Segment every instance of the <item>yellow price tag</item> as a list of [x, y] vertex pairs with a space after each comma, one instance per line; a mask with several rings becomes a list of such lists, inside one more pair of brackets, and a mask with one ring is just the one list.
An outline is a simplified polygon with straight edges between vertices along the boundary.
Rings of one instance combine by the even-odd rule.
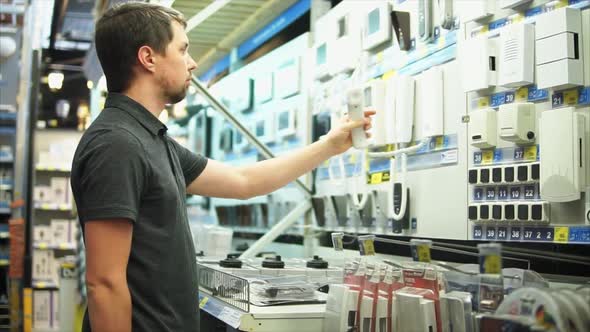
[[528, 87], [522, 87], [518, 89], [515, 94], [515, 98], [517, 102], [523, 102], [528, 100]]
[[482, 97], [477, 100], [477, 104], [478, 108], [485, 108], [489, 107], [490, 103], [489, 102], [489, 97]]
[[482, 164], [490, 164], [493, 162], [494, 152], [489, 150], [487, 151], [483, 151], [482, 154]]
[[438, 39], [438, 43], [436, 44], [440, 47], [443, 47], [445, 45], [446, 41], [445, 36], [440, 36]]
[[484, 273], [489, 274], [500, 274], [501, 272], [501, 257], [498, 255], [489, 255], [485, 257], [484, 262]]
[[201, 309], [205, 306], [208, 301], [208, 297], [203, 297], [199, 304], [199, 308], [201, 308]]
[[43, 249], [44, 250], [48, 248], [48, 244], [44, 242], [43, 243], [39, 243], [38, 246], [39, 249]]
[[389, 182], [390, 180], [390, 172], [388, 171], [384, 172], [383, 173], [382, 181], [385, 182]]
[[374, 243], [372, 239], [368, 239], [363, 241], [364, 252], [364, 256], [371, 256], [375, 255]]
[[37, 284], [37, 288], [46, 288], [47, 286], [48, 285], [44, 282], [38, 282]]
[[43, 203], [41, 206], [41, 209], [45, 210], [49, 210], [51, 209], [51, 205], [47, 203]]
[[376, 54], [376, 62], [379, 63], [383, 61], [384, 56], [383, 52], [380, 52]]
[[555, 6], [556, 9], [559, 8], [565, 7], [569, 5], [569, 4], [568, 0], [559, 0], [559, 4], [558, 2]]
[[435, 148], [438, 149], [442, 148], [444, 144], [444, 136], [438, 136], [440, 137], [436, 137]]
[[573, 90], [564, 91], [563, 93], [564, 99], [564, 103], [568, 105], [574, 105], [578, 103], [579, 94], [577, 89], [571, 89]]
[[525, 160], [531, 160], [535, 161], [537, 158], [537, 147], [534, 145], [525, 148], [525, 155], [524, 153]]
[[554, 242], [559, 243], [568, 243], [569, 237], [569, 228], [567, 227], [555, 227], [554, 230]]
[[373, 184], [378, 184], [382, 183], [383, 179], [383, 173], [381, 172], [377, 172], [379, 173], [375, 173], [371, 174], [371, 178], [370, 183]]
[[383, 81], [387, 80], [392, 77], [395, 76], [396, 72], [397, 71], [391, 70], [383, 74], [382, 79]]
[[431, 262], [431, 256], [430, 249], [428, 245], [417, 245], [416, 247], [418, 259], [419, 262]]

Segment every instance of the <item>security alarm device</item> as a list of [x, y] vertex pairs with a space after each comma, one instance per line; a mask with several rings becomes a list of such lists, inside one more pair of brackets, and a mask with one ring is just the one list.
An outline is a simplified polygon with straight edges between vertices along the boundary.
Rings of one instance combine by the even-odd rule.
[[444, 104], [443, 71], [440, 66], [436, 66], [425, 71], [422, 75], [422, 81], [420, 93], [422, 103], [420, 108], [422, 125], [421, 136], [423, 138], [443, 135], [443, 120]]
[[268, 73], [261, 74], [255, 79], [254, 84], [254, 98], [256, 104], [260, 104], [265, 103], [273, 99], [273, 86], [274, 88], [273, 79], [273, 72], [266, 72]]
[[577, 9], [565, 7], [542, 14], [537, 20], [535, 30], [536, 46], [535, 54], [537, 67], [536, 73], [537, 87], [541, 89], [552, 88], [555, 90], [560, 90], [582, 85], [584, 84], [583, 52], [582, 41], [582, 32], [581, 11]]
[[332, 26], [330, 16], [324, 15], [317, 20], [314, 35], [314, 45], [312, 49], [314, 66], [314, 78], [323, 81], [329, 79], [330, 77], [329, 59], [331, 48], [330, 49], [331, 42], [335, 36], [335, 30]]
[[390, 17], [391, 7], [389, 3], [384, 1], [385, 2], [375, 2], [374, 4], [370, 4], [365, 16], [364, 32], [363, 37], [363, 50], [370, 50], [390, 40], [391, 38], [391, 34]]
[[497, 59], [497, 38], [489, 40], [487, 36], [477, 36], [466, 40], [459, 44], [458, 55], [461, 62], [461, 74], [463, 89], [464, 93], [475, 91], [485, 90], [496, 85], [498, 72]]
[[394, 31], [400, 50], [405, 51], [410, 50], [411, 46], [411, 41], [410, 18], [410, 13], [401, 11], [392, 11], [390, 16]]
[[485, 149], [492, 148], [497, 145], [497, 115], [495, 110], [490, 108], [482, 109], [469, 112], [470, 119], [469, 124], [469, 132], [470, 144], [476, 148]]
[[358, 65], [358, 59], [361, 53], [362, 49], [361, 33], [362, 11], [358, 11], [354, 2], [343, 1], [326, 14], [331, 16], [331, 23], [336, 31], [335, 39], [330, 44], [330, 58], [327, 60], [331, 67], [331, 74], [336, 75], [340, 73], [353, 71]]
[[506, 87], [518, 87], [534, 83], [534, 65], [535, 29], [533, 24], [518, 23], [520, 24], [512, 24], [502, 29], [500, 33], [500, 59], [499, 84]]
[[412, 139], [412, 129], [414, 124], [415, 92], [415, 81], [413, 77], [408, 75], [398, 74], [395, 78], [395, 116], [394, 114], [395, 123], [394, 128], [395, 132], [394, 136], [397, 140], [392, 143], [410, 143]]
[[586, 154], [588, 150], [585, 138], [585, 120], [582, 114], [575, 112], [575, 108], [570, 107], [552, 110], [543, 111], [539, 122], [540, 130], [540, 158], [541, 162], [540, 173], [541, 198], [550, 202], [566, 202], [579, 200], [581, 196], [580, 192], [585, 189], [586, 184], [585, 171]]
[[421, 41], [425, 42], [429, 41], [432, 37], [432, 10], [433, 0], [418, 0], [418, 34]]
[[373, 127], [371, 131], [372, 135], [372, 144], [378, 146], [387, 144], [386, 131], [388, 127], [386, 123], [385, 104], [385, 83], [381, 80], [373, 80], [365, 85], [363, 92], [364, 98], [364, 102], [363, 104], [365, 109], [376, 110], [376, 113], [372, 121]]
[[275, 78], [274, 83], [276, 93], [278, 98], [286, 98], [298, 94], [300, 91], [300, 60], [296, 57], [288, 60], [281, 64], [274, 74]]
[[[348, 115], [351, 120], [355, 121], [359, 121], [364, 119], [364, 114], [363, 99], [364, 97], [363, 90], [359, 88], [352, 88], [347, 93], [347, 101]], [[359, 127], [352, 130], [352, 138], [353, 146], [358, 149], [363, 149], [369, 147], [369, 141], [366, 135], [364, 127]]]
[[536, 116], [535, 105], [532, 103], [512, 103], [501, 105], [497, 114], [498, 120], [498, 129], [499, 137], [503, 140], [513, 142], [518, 144], [522, 144], [534, 142], [536, 138], [535, 122]]

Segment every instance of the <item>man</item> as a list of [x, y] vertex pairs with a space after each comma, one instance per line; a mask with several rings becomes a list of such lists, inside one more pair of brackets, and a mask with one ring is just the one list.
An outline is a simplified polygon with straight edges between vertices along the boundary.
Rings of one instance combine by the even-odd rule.
[[72, 170], [72, 185], [86, 244], [86, 278], [88, 289], [88, 309], [85, 316], [83, 331], [105, 332], [144, 331], [197, 331], [197, 287], [195, 253], [187, 220], [185, 202], [186, 193], [207, 196], [243, 199], [272, 192], [310, 171], [325, 160], [351, 148], [351, 129], [363, 126], [368, 130], [373, 112], [367, 112], [364, 121], [346, 121], [329, 133], [326, 138], [285, 156], [242, 167], [232, 167], [191, 153], [166, 135], [166, 128], [157, 118], [166, 104], [179, 102], [185, 97], [195, 63], [188, 53], [188, 40], [184, 31], [185, 22], [181, 14], [172, 9], [145, 3], [127, 3], [108, 10], [96, 24], [95, 41], [98, 56], [107, 79], [109, 94], [103, 111], [82, 137], [75, 155]]

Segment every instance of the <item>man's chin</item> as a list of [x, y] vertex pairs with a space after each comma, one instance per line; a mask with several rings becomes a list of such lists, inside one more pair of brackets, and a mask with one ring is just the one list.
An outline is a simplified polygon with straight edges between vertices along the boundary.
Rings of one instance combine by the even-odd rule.
[[184, 89], [181, 93], [170, 95], [169, 100], [169, 104], [175, 104], [181, 101], [186, 97], [187, 93], [186, 89]]

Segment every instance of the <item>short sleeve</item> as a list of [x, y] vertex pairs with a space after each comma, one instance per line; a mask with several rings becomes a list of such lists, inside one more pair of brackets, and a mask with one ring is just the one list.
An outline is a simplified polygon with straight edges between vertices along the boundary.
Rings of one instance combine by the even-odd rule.
[[174, 140], [169, 138], [169, 140], [173, 145], [177, 153], [183, 173], [187, 187], [191, 183], [202, 173], [205, 168], [207, 164], [208, 159], [200, 154], [196, 154], [190, 151], [184, 147]]
[[136, 221], [138, 217], [142, 193], [146, 187], [147, 179], [149, 179], [149, 168], [143, 148], [137, 138], [127, 131], [120, 129], [108, 131], [96, 136], [86, 144], [74, 162], [74, 168], [72, 172], [72, 185], [81, 221], [123, 218]]

